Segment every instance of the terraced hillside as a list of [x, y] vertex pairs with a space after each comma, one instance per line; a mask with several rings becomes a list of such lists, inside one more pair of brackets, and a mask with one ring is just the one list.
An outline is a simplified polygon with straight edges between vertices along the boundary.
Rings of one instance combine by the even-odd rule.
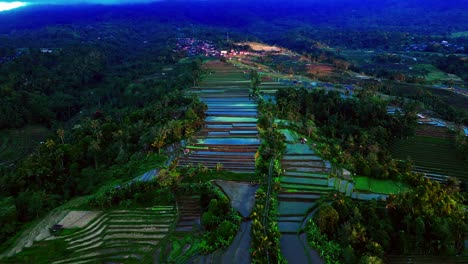
[[199, 194], [194, 196], [183, 196], [178, 198], [178, 203], [179, 217], [178, 222], [176, 226], [176, 231], [181, 232], [191, 232], [195, 230], [200, 227], [200, 220], [202, 211], [200, 205], [200, 198]]
[[[420, 135], [407, 139], [399, 140], [392, 142], [391, 149], [393, 156], [398, 159], [407, 160], [409, 157], [414, 163], [414, 171], [418, 172], [425, 173], [427, 177], [436, 180], [441, 181], [445, 180], [448, 176], [453, 177], [457, 177], [460, 179], [468, 179], [468, 166], [457, 154], [454, 150], [455, 148], [453, 138], [446, 138], [447, 132], [441, 136], [437, 134], [433, 134], [429, 137], [427, 133], [424, 136]], [[418, 130], [418, 133], [423, 133]]]
[[201, 164], [209, 168], [215, 169], [216, 168], [234, 172], [254, 173], [255, 169], [254, 155], [259, 146], [260, 142], [256, 125], [257, 119], [257, 104], [249, 98], [249, 88], [250, 82], [247, 74], [231, 65], [219, 62], [211, 62], [206, 64], [207, 70], [211, 72], [199, 86], [192, 88], [192, 93], [197, 94], [204, 103], [208, 105], [207, 116], [205, 122], [205, 126], [199, 134], [193, 138], [195, 144], [187, 147], [193, 150], [186, 156], [182, 157], [179, 161], [179, 165], [194, 165]]
[[[294, 143], [296, 144], [287, 144], [286, 152], [282, 160], [282, 166], [285, 171], [284, 176], [281, 177], [281, 191], [278, 196], [279, 203], [278, 214], [278, 224], [281, 234], [280, 243], [282, 252], [286, 259], [291, 263], [320, 263], [322, 262], [316, 252], [311, 250], [308, 246], [305, 239], [305, 234], [300, 234], [301, 230], [316, 207], [316, 201], [320, 196], [333, 190], [333, 188], [328, 186], [328, 176], [330, 169], [322, 159], [306, 144]], [[299, 247], [304, 250], [298, 250]]]
[[147, 255], [154, 251], [160, 243], [174, 227], [174, 223], [176, 216], [176, 212], [173, 206], [162, 206], [145, 209], [121, 210], [100, 213], [96, 218], [81, 229], [69, 235], [49, 238], [62, 240], [72, 252], [69, 258], [57, 261], [52, 263], [59, 264], [73, 263], [74, 264], [116, 262], [122, 262], [129, 263], [130, 261], [137, 262]]
[[437, 264], [441, 263], [448, 264], [464, 264], [468, 262], [468, 257], [464, 256], [450, 257], [436, 256], [414, 255], [405, 256], [401, 255], [388, 255], [386, 263], [395, 264]]

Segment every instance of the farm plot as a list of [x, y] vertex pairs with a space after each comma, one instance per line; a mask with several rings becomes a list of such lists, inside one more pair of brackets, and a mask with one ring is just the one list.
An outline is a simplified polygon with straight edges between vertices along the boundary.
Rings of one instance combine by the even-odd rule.
[[202, 165], [212, 169], [223, 170], [241, 173], [254, 173], [255, 169], [254, 156], [260, 144], [256, 125], [258, 112], [256, 103], [249, 98], [250, 81], [247, 73], [229, 64], [218, 62], [210, 62], [205, 65], [210, 73], [199, 86], [191, 88], [191, 92], [199, 96], [201, 100], [207, 104], [208, 108], [206, 113], [205, 126], [193, 139], [193, 144], [188, 146], [191, 152], [177, 160], [179, 166]]
[[391, 180], [383, 180], [366, 177], [360, 176], [356, 176], [358, 177], [354, 177], [355, 185], [354, 187], [357, 191], [368, 192], [383, 194], [396, 194], [410, 190], [406, 184], [400, 182], [396, 182]]
[[179, 218], [178, 222], [176, 226], [176, 231], [181, 232], [190, 232], [200, 228], [201, 223], [200, 222], [201, 215], [202, 211], [200, 205], [200, 195], [195, 195], [193, 196], [183, 196], [177, 198], [179, 210]]
[[405, 160], [410, 159], [414, 164], [414, 171], [418, 172], [425, 173], [427, 177], [435, 180], [442, 181], [449, 177], [456, 177], [460, 179], [468, 179], [468, 165], [456, 154], [454, 141], [450, 139], [421, 136], [416, 136], [408, 139], [394, 141], [391, 145], [391, 151], [394, 157], [400, 159]]
[[201, 242], [200, 238], [195, 235], [184, 233], [175, 233], [174, 235], [169, 237], [165, 244], [160, 247], [156, 252], [153, 263], [193, 263], [190, 259], [199, 254], [201, 250], [199, 246]]
[[[282, 166], [285, 171], [283, 176], [280, 177], [281, 191], [278, 196], [279, 203], [278, 212], [278, 225], [281, 233], [280, 244], [282, 252], [286, 259], [292, 263], [317, 263], [317, 254], [309, 248], [300, 233], [308, 216], [314, 213], [317, 206], [316, 202], [321, 195], [334, 190], [328, 183], [328, 178], [329, 170], [322, 159], [306, 144], [292, 144], [287, 144], [286, 153], [283, 157], [282, 162]], [[299, 247], [304, 250], [298, 250]]]
[[[64, 235], [50, 238], [49, 240], [58, 240], [63, 242], [71, 253], [68, 258], [52, 262], [57, 264], [74, 263], [101, 263], [106, 262], [139, 261], [154, 250], [173, 228], [176, 212], [172, 206], [163, 206], [154, 208], [125, 210], [118, 210], [94, 214], [95, 218], [87, 223], [84, 227]], [[89, 213], [82, 216], [91, 214]]]

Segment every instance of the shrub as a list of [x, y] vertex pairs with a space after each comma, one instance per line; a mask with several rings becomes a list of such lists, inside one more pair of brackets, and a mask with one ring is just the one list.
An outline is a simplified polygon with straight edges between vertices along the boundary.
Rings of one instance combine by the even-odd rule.
[[328, 240], [327, 236], [321, 233], [319, 228], [311, 218], [307, 224], [306, 229], [307, 239], [311, 248], [315, 249], [320, 255], [324, 260], [326, 264], [336, 264], [340, 263], [341, 257], [343, 253], [342, 249], [336, 242]]
[[367, 256], [364, 256], [360, 259], [359, 264], [382, 264], [384, 263], [379, 257], [375, 256], [371, 256], [365, 255]]
[[201, 221], [205, 231], [200, 247], [203, 253], [207, 254], [212, 252], [217, 249], [229, 246], [233, 239], [237, 231], [240, 222], [240, 218], [236, 211], [231, 208], [229, 199], [221, 192], [210, 184], [202, 186], [202, 201], [208, 198], [210, 201], [208, 205], [204, 204], [201, 205], [207, 210], [203, 213]]

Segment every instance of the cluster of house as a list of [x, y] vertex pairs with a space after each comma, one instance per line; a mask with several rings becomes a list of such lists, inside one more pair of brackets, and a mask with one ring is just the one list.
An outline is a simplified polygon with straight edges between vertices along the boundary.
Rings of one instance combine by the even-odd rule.
[[4, 57], [0, 57], [0, 64], [8, 62], [14, 59], [14, 57], [10, 56], [6, 56]]
[[228, 58], [232, 58], [238, 56], [258, 55], [261, 55], [261, 53], [257, 52], [244, 51], [240, 50], [230, 49], [232, 50], [222, 50], [221, 52], [221, 56]]
[[465, 52], [465, 48], [466, 47], [457, 45], [458, 44], [451, 43], [445, 40], [441, 41], [432, 41], [427, 44], [410, 44], [406, 49], [406, 51], [446, 51], [450, 52], [459, 53]]
[[[17, 48], [14, 54], [7, 56], [0, 57], [0, 64], [3, 63], [5, 63], [13, 60], [19, 57], [24, 54], [26, 54], [30, 52], [30, 49], [28, 48]], [[38, 50], [42, 53], [52, 53], [59, 49], [45, 48], [41, 48]]]
[[221, 50], [214, 45], [211, 41], [205, 40], [201, 40], [193, 38], [178, 38], [176, 44], [177, 48], [173, 52], [184, 52], [186, 56], [196, 56], [200, 55], [208, 57], [224, 57], [228, 59], [231, 59], [235, 57], [250, 56], [260, 56], [265, 55], [266, 52], [273, 53], [280, 53], [280, 51], [248, 51], [241, 47], [232, 49]]
[[13, 60], [22, 55], [26, 52], [30, 51], [29, 50], [25, 48], [20, 48], [16, 49], [15, 53], [7, 56], [0, 57], [0, 64], [2, 63], [6, 63]]
[[212, 42], [205, 40], [200, 40], [192, 38], [179, 38], [176, 45], [178, 49], [174, 52], [185, 52], [187, 56], [193, 56], [202, 55], [208, 57], [217, 57], [221, 56], [221, 53]]

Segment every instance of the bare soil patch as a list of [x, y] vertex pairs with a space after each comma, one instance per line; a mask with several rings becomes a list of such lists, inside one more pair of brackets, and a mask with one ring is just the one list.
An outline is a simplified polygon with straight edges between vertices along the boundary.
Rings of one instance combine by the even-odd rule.
[[58, 224], [63, 226], [63, 228], [82, 228], [84, 227], [97, 217], [102, 212], [98, 211], [70, 211]]

